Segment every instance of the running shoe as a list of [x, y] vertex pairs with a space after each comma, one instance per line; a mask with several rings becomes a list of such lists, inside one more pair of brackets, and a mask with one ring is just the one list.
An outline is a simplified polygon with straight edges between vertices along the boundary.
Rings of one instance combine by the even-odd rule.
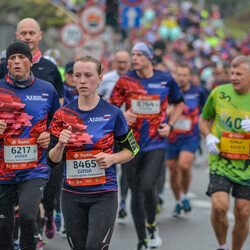
[[42, 240], [43, 245], [47, 245], [45, 244], [47, 243], [44, 237]]
[[61, 214], [60, 213], [56, 213], [55, 219], [56, 229], [58, 231], [60, 231], [61, 227]]
[[19, 244], [19, 242], [20, 244], [19, 239], [16, 239], [14, 242], [14, 250], [20, 250], [21, 249]]
[[65, 226], [62, 232], [62, 237], [66, 238], [67, 237], [66, 232]]
[[124, 219], [127, 215], [126, 210], [125, 212], [125, 208], [124, 210], [123, 208], [119, 210], [118, 215], [119, 220], [120, 219]]
[[151, 248], [156, 248], [161, 246], [162, 244], [162, 240], [159, 235], [159, 230], [157, 226], [147, 226], [148, 234], [149, 234], [148, 241], [148, 246]]
[[188, 199], [186, 199], [182, 201], [183, 207], [183, 208], [185, 212], [186, 213], [191, 211], [191, 207]]
[[126, 208], [120, 208], [120, 210], [119, 210], [116, 222], [119, 224], [124, 224], [128, 223], [128, 219], [126, 210], [124, 209]]
[[173, 212], [173, 216], [175, 217], [179, 217], [182, 209], [182, 206], [178, 203], [177, 203]]
[[162, 205], [163, 205], [164, 201], [165, 201], [163, 193], [159, 193], [158, 198], [159, 196], [159, 204]]
[[52, 216], [48, 218], [46, 216], [44, 222], [45, 230], [45, 234], [48, 239], [52, 239], [54, 236], [56, 231], [56, 227], [55, 222], [53, 218], [53, 216]]
[[38, 235], [38, 240], [36, 245], [36, 249], [41, 249], [43, 246], [43, 240], [41, 234]]
[[[226, 250], [223, 248], [219, 248], [216, 250]], [[227, 250], [229, 250], [229, 246], [227, 244]]]
[[149, 250], [149, 249], [145, 240], [140, 240], [136, 248], [134, 249], [137, 250]]

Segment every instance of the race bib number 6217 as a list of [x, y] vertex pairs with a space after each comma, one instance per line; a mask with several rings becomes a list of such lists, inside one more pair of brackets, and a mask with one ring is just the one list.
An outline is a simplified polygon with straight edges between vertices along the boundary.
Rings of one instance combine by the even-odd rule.
[[4, 161], [6, 165], [6, 168], [14, 170], [17, 169], [23, 169], [35, 167], [36, 162], [38, 158], [37, 145], [36, 138], [23, 138], [21, 139], [18, 138], [14, 139], [6, 139], [4, 142]]

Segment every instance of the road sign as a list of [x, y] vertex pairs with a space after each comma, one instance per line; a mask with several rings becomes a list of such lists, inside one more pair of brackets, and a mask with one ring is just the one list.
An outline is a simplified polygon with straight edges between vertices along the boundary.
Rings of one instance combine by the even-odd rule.
[[139, 28], [140, 24], [140, 20], [142, 13], [142, 11], [140, 7], [124, 7], [122, 10], [122, 19], [121, 26], [124, 28], [132, 29], [133, 28]]
[[142, 3], [142, 0], [122, 0], [122, 3], [128, 6], [137, 6]]
[[63, 44], [67, 47], [71, 48], [75, 48], [76, 47], [82, 42], [84, 34], [80, 25], [74, 23], [70, 23], [63, 26], [60, 31], [60, 39]]
[[105, 13], [102, 7], [95, 5], [91, 5], [87, 7], [80, 13], [80, 22], [82, 26], [84, 31], [89, 34], [98, 34], [102, 32], [104, 30], [105, 26]]
[[90, 55], [94, 57], [99, 60], [101, 59], [105, 48], [105, 45], [101, 38], [95, 37], [88, 37], [79, 48], [79, 50], [77, 54], [80, 56], [83, 56]]

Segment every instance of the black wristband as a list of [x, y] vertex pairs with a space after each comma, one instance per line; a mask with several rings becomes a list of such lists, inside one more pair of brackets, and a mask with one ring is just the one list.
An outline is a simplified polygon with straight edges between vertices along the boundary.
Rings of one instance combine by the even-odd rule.
[[167, 123], [170, 127], [170, 131], [171, 133], [174, 129], [174, 126], [168, 123]]

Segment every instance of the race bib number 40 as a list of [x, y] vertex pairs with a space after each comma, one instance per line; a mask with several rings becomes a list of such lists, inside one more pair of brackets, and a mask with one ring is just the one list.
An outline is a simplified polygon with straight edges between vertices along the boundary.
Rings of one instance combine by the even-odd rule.
[[95, 155], [101, 152], [98, 150], [94, 150], [96, 151], [87, 151], [67, 152], [66, 155], [66, 182], [72, 186], [81, 186], [96, 185], [106, 183], [105, 170], [106, 169], [100, 169], [100, 168], [94, 158], [94, 154]]
[[221, 156], [232, 159], [248, 159], [249, 157], [250, 139], [250, 135], [248, 134], [244, 134], [227, 132], [223, 132], [221, 138], [221, 145], [220, 143], [221, 151]]
[[37, 142], [36, 138], [27, 138], [21, 139], [15, 138], [17, 139], [6, 139], [4, 142], [4, 161], [7, 169], [15, 170], [20, 169], [26, 169], [36, 167], [36, 163], [38, 158], [37, 147]]
[[132, 112], [136, 114], [140, 118], [152, 118], [157, 116], [160, 112], [160, 96], [158, 95], [133, 95], [132, 98], [131, 102]]

